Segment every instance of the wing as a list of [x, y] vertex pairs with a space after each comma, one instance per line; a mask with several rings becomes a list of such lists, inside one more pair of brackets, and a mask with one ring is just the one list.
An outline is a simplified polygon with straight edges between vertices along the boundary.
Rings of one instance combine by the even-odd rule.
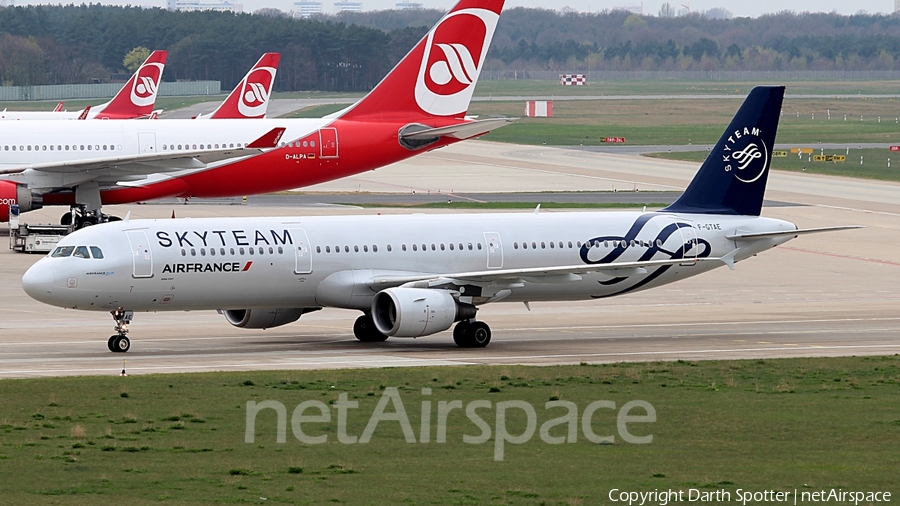
[[596, 273], [605, 273], [616, 276], [626, 276], [646, 274], [649, 268], [673, 265], [694, 265], [698, 263], [713, 262], [727, 264], [726, 260], [719, 258], [690, 258], [688, 259], [675, 259], [596, 264], [513, 269], [505, 269], [438, 274], [385, 275], [373, 277], [367, 284], [375, 291], [398, 286], [408, 286], [424, 288], [430, 288], [446, 285], [502, 285], [506, 288], [521, 287], [527, 282], [538, 283], [549, 283], [572, 282], [581, 280], [581, 274]]
[[[41, 163], [18, 167], [8, 167], [0, 171], [0, 175], [9, 175], [26, 173], [35, 174], [52, 174], [76, 177], [82, 180], [102, 179], [108, 176], [119, 177], [125, 175], [139, 176], [162, 172], [205, 168], [207, 164], [229, 159], [262, 153], [264, 149], [276, 147], [286, 128], [279, 127], [268, 132], [243, 148], [196, 150], [189, 151], [144, 153], [133, 155], [102, 157], [61, 162]], [[41, 187], [39, 182], [36, 187]]]

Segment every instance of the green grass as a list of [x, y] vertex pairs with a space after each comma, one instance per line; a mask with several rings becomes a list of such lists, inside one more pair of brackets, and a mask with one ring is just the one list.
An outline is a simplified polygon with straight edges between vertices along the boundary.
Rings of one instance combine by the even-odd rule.
[[634, 208], [646, 207], [651, 208], [661, 208], [670, 205], [665, 203], [580, 203], [534, 202], [476, 202], [461, 200], [454, 200], [450, 202], [412, 203], [346, 203], [338, 205], [344, 205], [371, 208], [401, 208], [426, 209], [534, 209], [539, 203], [542, 209], [601, 209]]
[[[896, 472], [900, 464], [900, 356], [883, 357], [651, 363], [538, 367], [519, 366], [256, 372], [0, 380], [0, 496], [6, 504], [154, 504], [266, 503], [339, 504], [601, 504], [613, 487], [625, 490], [682, 489], [815, 490], [832, 488], [898, 491]], [[536, 407], [538, 426], [564, 413], [562, 409], [546, 411], [543, 403], [557, 399], [576, 403], [579, 416], [591, 401], [610, 400], [620, 407], [631, 400], [647, 400], [657, 411], [656, 423], [629, 425], [635, 436], [654, 435], [651, 444], [624, 443], [616, 428], [616, 411], [600, 408], [593, 417], [594, 433], [617, 436], [613, 445], [589, 443], [579, 429], [577, 443], [550, 445], [535, 436], [523, 445], [506, 444], [504, 461], [495, 461], [493, 440], [483, 444], [463, 444], [461, 436], [481, 433], [460, 409], [448, 416], [447, 443], [407, 444], [397, 422], [381, 422], [369, 443], [343, 444], [336, 441], [336, 422], [304, 425], [307, 435], [328, 435], [326, 444], [303, 445], [292, 434], [291, 411], [301, 402], [315, 399], [329, 404], [345, 391], [360, 407], [349, 412], [348, 434], [360, 436], [385, 387], [398, 387], [415, 436], [419, 437], [421, 401], [431, 400], [433, 442], [438, 401], [525, 401]], [[277, 444], [274, 410], [258, 414], [254, 443], [245, 443], [246, 403], [280, 401], [287, 409], [287, 442]], [[510, 410], [507, 425], [511, 434], [520, 434], [525, 426], [522, 411]], [[493, 408], [478, 411], [493, 430]], [[565, 427], [555, 427], [551, 436], [565, 435]], [[422, 396], [422, 387], [432, 388], [430, 396]]]
[[745, 95], [756, 85], [766, 84], [773, 85], [779, 84], [787, 86], [786, 95], [811, 94], [900, 94], [895, 80], [863, 80], [841, 81], [813, 80], [781, 81], [771, 80], [766, 82], [736, 81], [720, 81], [656, 80], [637, 80], [593, 81], [587, 86], [562, 86], [553, 80], [507, 80], [479, 80], [474, 96], [491, 96], [546, 95], [565, 96], [674, 94], [679, 95], [726, 95], [730, 94]]
[[[811, 161], [809, 155], [804, 155], [801, 159], [798, 155], [789, 153], [787, 158], [773, 158], [771, 167], [777, 170], [841, 176], [889, 181], [900, 181], [900, 152], [891, 152], [887, 149], [848, 149], [833, 150], [825, 149], [824, 155], [843, 155], [847, 158], [845, 162], [819, 162]], [[675, 160], [702, 162], [707, 156], [707, 151], [692, 151], [688, 152], [654, 153], [647, 155], [654, 157]], [[814, 153], [816, 156], [824, 152], [817, 148]], [[887, 167], [887, 159], [891, 159], [891, 168]], [[816, 147], [811, 144], [797, 147]], [[861, 156], [864, 164], [859, 164]]]

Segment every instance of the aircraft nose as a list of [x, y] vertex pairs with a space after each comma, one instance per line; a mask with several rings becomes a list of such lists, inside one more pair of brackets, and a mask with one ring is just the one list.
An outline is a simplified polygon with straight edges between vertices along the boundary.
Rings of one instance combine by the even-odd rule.
[[52, 287], [54, 280], [54, 274], [51, 268], [41, 261], [39, 261], [27, 270], [22, 279], [22, 285], [25, 292], [33, 298], [42, 302], [46, 300]]

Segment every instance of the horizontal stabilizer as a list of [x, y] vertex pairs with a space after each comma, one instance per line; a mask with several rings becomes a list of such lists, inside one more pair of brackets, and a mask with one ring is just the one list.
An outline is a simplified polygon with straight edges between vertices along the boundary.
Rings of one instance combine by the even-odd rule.
[[461, 140], [485, 134], [493, 130], [512, 123], [517, 118], [491, 118], [493, 119], [479, 120], [456, 124], [443, 127], [433, 128], [406, 133], [401, 133], [401, 138], [407, 140], [423, 140], [446, 136]]
[[248, 144], [246, 148], [257, 149], [276, 148], [279, 141], [286, 130], [284, 127], [278, 127], [273, 129], [256, 140]]
[[751, 241], [778, 237], [791, 236], [797, 236], [806, 234], [865, 228], [865, 226], [851, 225], [849, 226], [840, 226], [790, 230], [784, 231], [768, 232], [754, 233], [738, 234], [726, 236], [727, 239], [734, 240]]

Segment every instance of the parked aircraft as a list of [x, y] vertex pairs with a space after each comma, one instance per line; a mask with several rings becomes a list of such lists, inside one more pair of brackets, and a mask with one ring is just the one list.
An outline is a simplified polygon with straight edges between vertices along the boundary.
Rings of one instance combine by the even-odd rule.
[[[0, 221], [8, 221], [9, 203], [18, 203], [21, 213], [46, 205], [73, 206], [70, 216], [80, 227], [109, 220], [101, 211], [102, 204], [127, 203], [167, 197], [221, 197], [251, 195], [306, 186], [373, 169], [485, 133], [510, 122], [509, 118], [474, 120], [465, 115], [503, 5], [503, 0], [460, 0], [371, 92], [345, 111], [323, 118], [196, 121], [160, 119], [140, 122], [21, 122], [14, 125], [0, 121]], [[239, 148], [278, 127], [285, 130], [278, 148], [253, 156]]]
[[111, 100], [103, 104], [89, 107], [81, 111], [70, 112], [61, 110], [64, 102], [60, 102], [52, 112], [40, 111], [0, 111], [0, 119], [7, 120], [114, 119], [129, 119], [149, 116], [153, 110], [157, 95], [159, 85], [167, 57], [167, 51], [158, 50], [152, 53]]
[[599, 299], [656, 287], [738, 262], [804, 234], [852, 227], [801, 229], [788, 221], [759, 217], [785, 88], [757, 87], [750, 94], [682, 196], [670, 206], [658, 212], [533, 213], [235, 218], [121, 221], [78, 231], [63, 239], [56, 250], [30, 268], [23, 277], [24, 291], [41, 302], [66, 308], [112, 312], [117, 332], [107, 340], [109, 350], [122, 352], [131, 348], [127, 333], [134, 311], [220, 310], [231, 325], [244, 328], [270, 328], [294, 322], [304, 314], [328, 306], [362, 311], [353, 328], [359, 341], [374, 342], [393, 337], [417, 338], [447, 330], [457, 321], [452, 338], [461, 347], [484, 347], [492, 340], [489, 325], [474, 318], [480, 305], [494, 302]]

